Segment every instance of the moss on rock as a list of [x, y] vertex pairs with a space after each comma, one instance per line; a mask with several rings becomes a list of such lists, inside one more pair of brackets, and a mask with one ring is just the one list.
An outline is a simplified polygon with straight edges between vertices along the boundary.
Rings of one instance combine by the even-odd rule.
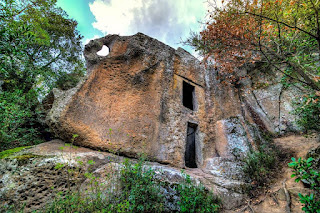
[[26, 146], [22, 147], [15, 147], [17, 148], [7, 150], [0, 152], [0, 159], [8, 158], [14, 154], [23, 150], [26, 149], [30, 148], [32, 146]]
[[20, 166], [29, 162], [30, 159], [39, 158], [45, 157], [41, 155], [36, 155], [32, 153], [23, 153], [25, 154], [9, 157], [12, 159], [16, 159], [18, 161], [18, 165]]

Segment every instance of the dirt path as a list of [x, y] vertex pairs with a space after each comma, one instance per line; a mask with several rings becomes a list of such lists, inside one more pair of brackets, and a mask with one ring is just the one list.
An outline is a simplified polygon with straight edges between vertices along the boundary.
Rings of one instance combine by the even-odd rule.
[[[280, 175], [274, 182], [270, 187], [270, 189], [264, 194], [255, 199], [248, 201], [249, 205], [239, 209], [235, 211], [228, 211], [231, 212], [235, 212], [276, 213], [299, 213], [304, 211], [301, 210], [302, 206], [299, 201], [298, 193], [306, 194], [310, 191], [304, 187], [302, 183], [296, 183], [293, 178], [291, 178], [292, 171], [286, 166], [287, 162], [284, 162], [284, 168], [279, 168]], [[307, 138], [303, 136], [296, 135], [292, 135], [275, 139], [274, 142], [281, 147], [286, 150], [291, 150], [293, 154], [290, 158], [293, 157], [297, 158], [301, 157], [304, 159], [309, 150], [317, 147], [320, 145], [319, 140], [319, 136], [313, 135]]]

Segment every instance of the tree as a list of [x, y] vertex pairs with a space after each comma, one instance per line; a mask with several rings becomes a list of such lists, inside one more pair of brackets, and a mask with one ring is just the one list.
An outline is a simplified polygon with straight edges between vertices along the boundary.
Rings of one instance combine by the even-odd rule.
[[0, 135], [1, 149], [7, 148], [28, 143], [35, 140], [42, 131], [36, 116], [42, 113], [36, 108], [39, 104], [38, 98], [44, 94], [57, 84], [63, 78], [71, 76], [71, 80], [77, 79], [84, 74], [85, 70], [82, 55], [81, 41], [82, 37], [76, 29], [77, 22], [68, 18], [66, 13], [60, 8], [56, 6], [56, 0], [26, 0], [22, 1], [8, 0], [0, 0], [0, 111], [0, 117], [2, 121], [0, 124]]
[[45, 1], [43, 0], [28, 0], [24, 1], [2, 0], [0, 6], [1, 10], [0, 17], [0, 48], [1, 72], [0, 79], [4, 81], [2, 88], [7, 91], [16, 88], [21, 89], [26, 93], [39, 83], [45, 83], [45, 86], [51, 88], [60, 75], [67, 73], [71, 73], [76, 72], [80, 73], [84, 71], [83, 61], [81, 58], [82, 51], [81, 42], [81, 36], [76, 29], [77, 22], [67, 18], [66, 14], [62, 9], [55, 6], [56, 0]]
[[320, 5], [319, 1], [307, 0], [228, 0], [223, 2], [222, 7], [210, 2], [213, 8], [205, 28], [200, 34], [192, 36], [187, 42], [193, 46], [203, 54], [205, 59], [214, 58], [215, 62], [219, 65], [220, 73], [220, 77], [233, 83], [238, 81], [236, 73], [238, 68], [247, 63], [266, 62], [275, 69], [292, 79], [306, 85], [314, 90], [320, 90], [319, 82], [320, 66], [320, 61], [319, 57], [320, 49], [320, 19], [319, 17]]
[[212, 7], [212, 12], [208, 11], [209, 15], [205, 29], [198, 34], [194, 33], [186, 42], [197, 49], [203, 55], [207, 65], [212, 62], [218, 72], [217, 78], [223, 83], [230, 83], [239, 88], [242, 79], [251, 76], [244, 76], [238, 74], [239, 69], [245, 65], [259, 63], [270, 67], [283, 75], [281, 83], [283, 83], [284, 88], [294, 84], [302, 84], [308, 91], [301, 100], [295, 101], [296, 105], [296, 109], [293, 113], [301, 119], [296, 122], [306, 130], [319, 130], [318, 123], [320, 116], [320, 21], [320, 2], [312, 0], [226, 0], [222, 2], [222, 7], [209, 0]]

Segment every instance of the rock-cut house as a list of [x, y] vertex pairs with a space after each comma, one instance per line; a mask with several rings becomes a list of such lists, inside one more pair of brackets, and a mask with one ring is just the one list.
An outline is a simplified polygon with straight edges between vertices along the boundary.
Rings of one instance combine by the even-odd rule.
[[[113, 151], [129, 156], [136, 156], [143, 152], [150, 158], [163, 163], [168, 163], [180, 167], [189, 167], [194, 168], [202, 165], [204, 158], [203, 154], [208, 148], [205, 143], [207, 135], [206, 130], [207, 123], [206, 102], [206, 92], [205, 71], [198, 60], [182, 48], [174, 49], [157, 40], [140, 33], [133, 36], [125, 36], [111, 35], [91, 41], [85, 48], [84, 54], [87, 61], [88, 72], [87, 79], [65, 95], [55, 90], [55, 104], [60, 104], [59, 113], [52, 109], [49, 115], [53, 119], [49, 122], [51, 127], [67, 138], [74, 134], [80, 135], [75, 141], [79, 145]], [[108, 46], [110, 53], [106, 56], [100, 56], [96, 54], [104, 45]]]
[[[131, 157], [137, 157], [142, 153], [147, 155], [148, 159], [180, 168], [199, 168], [193, 172], [201, 172], [210, 175], [210, 181], [215, 183], [214, 188], [220, 195], [224, 194], [230, 207], [240, 204], [243, 200], [244, 181], [237, 156], [244, 155], [264, 141], [258, 129], [262, 129], [266, 132], [281, 133], [294, 128], [293, 119], [289, 112], [292, 95], [296, 95], [295, 91], [282, 91], [282, 85], [275, 80], [274, 84], [264, 87], [255, 87], [261, 78], [263, 82], [268, 78], [267, 74], [278, 80], [282, 77], [267, 71], [251, 72], [252, 79], [241, 80], [239, 88], [226, 85], [216, 77], [218, 70], [206, 68], [194, 57], [189, 53], [181, 48], [175, 49], [159, 41], [141, 33], [130, 36], [109, 35], [89, 42], [85, 47], [84, 54], [87, 63], [88, 75], [76, 87], [65, 91], [54, 89], [50, 108], [46, 118], [46, 122], [57, 136], [65, 140], [70, 140], [75, 134], [79, 135], [73, 141], [78, 145], [108, 151]], [[109, 49], [109, 54], [105, 57], [97, 54], [105, 44]], [[260, 67], [252, 67], [248, 69], [239, 69], [239, 75], [246, 75], [251, 71]], [[254, 76], [254, 72], [260, 76]], [[284, 123], [283, 117], [287, 118]]]

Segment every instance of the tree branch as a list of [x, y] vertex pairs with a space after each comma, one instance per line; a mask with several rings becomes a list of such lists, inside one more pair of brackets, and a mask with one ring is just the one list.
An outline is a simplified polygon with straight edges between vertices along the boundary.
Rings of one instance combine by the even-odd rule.
[[290, 75], [286, 73], [281, 69], [273, 63], [272, 62], [266, 54], [262, 49], [262, 46], [260, 42], [259, 44], [260, 52], [261, 52], [268, 62], [269, 64], [270, 65], [275, 68], [286, 76], [288, 76], [290, 78], [300, 82], [309, 86], [311, 86], [306, 82], [301, 80]]
[[[309, 86], [315, 90], [320, 90], [320, 87], [304, 72], [300, 67], [293, 63], [288, 60], [288, 59], [278, 55], [279, 54], [273, 54], [274, 56], [283, 61], [294, 69], [304, 80], [304, 81], [301, 80], [290, 75], [289, 75], [283, 71], [278, 67], [274, 65], [264, 52], [260, 46], [260, 50], [263, 55], [264, 55], [271, 65], [277, 69], [279, 71], [289, 77], [300, 82], [305, 84]], [[269, 49], [268, 51], [270, 52], [270, 49], [264, 46], [264, 48]]]
[[20, 14], [26, 10], [27, 9], [31, 7], [36, 5], [36, 2], [32, 1], [31, 0], [31, 4], [28, 5], [19, 11], [17, 13], [12, 15], [12, 18]]
[[308, 35], [317, 40], [319, 39], [319, 37], [305, 30], [303, 30], [303, 29], [296, 26], [292, 26], [284, 22], [280, 21], [278, 21], [269, 17], [259, 14], [257, 14], [250, 12], [246, 11], [243, 13], [259, 17], [265, 19], [281, 24], [288, 27], [292, 29], [296, 29], [302, 32], [303, 32]]
[[45, 65], [40, 68], [41, 69], [45, 68], [52, 64], [53, 63], [58, 59], [61, 54], [61, 51], [60, 53]]
[[280, 43], [278, 46], [279, 46], [280, 53], [282, 56], [283, 52], [281, 44], [282, 43], [281, 32], [280, 23], [278, 21], [279, 21], [278, 16], [279, 15], [275, 14], [277, 19], [278, 33], [278, 36]]

